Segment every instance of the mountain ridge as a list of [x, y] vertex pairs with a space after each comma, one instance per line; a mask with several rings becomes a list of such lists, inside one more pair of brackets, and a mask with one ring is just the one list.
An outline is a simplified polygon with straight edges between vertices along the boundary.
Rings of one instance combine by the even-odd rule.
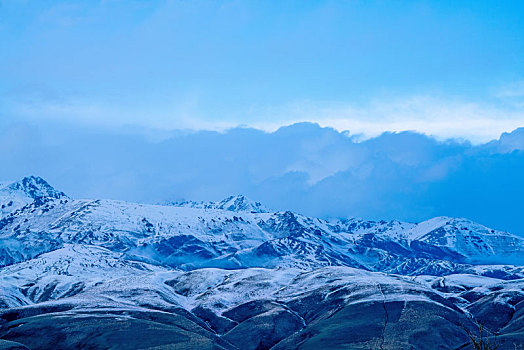
[[[17, 200], [16, 208], [0, 216], [0, 339], [34, 347], [50, 347], [55, 340], [62, 347], [109, 347], [108, 338], [128, 334], [117, 347], [170, 345], [190, 349], [195, 340], [205, 348], [239, 349], [350, 348], [430, 349], [459, 348], [468, 342], [462, 327], [473, 330], [472, 317], [485, 323], [490, 334], [498, 334], [508, 347], [524, 340], [524, 266], [516, 259], [524, 255], [524, 239], [506, 232], [497, 231], [463, 218], [437, 217], [417, 224], [398, 221], [369, 221], [354, 218], [325, 220], [287, 211], [272, 211], [242, 196], [232, 196], [214, 204], [187, 202], [176, 205], [150, 205], [111, 200], [74, 199], [46, 186], [47, 182], [29, 178], [26, 183], [41, 184], [46, 191], [26, 191], [21, 187], [2, 192], [1, 203]], [[113, 327], [117, 321], [134, 332]], [[336, 334], [351, 334], [345, 338]]]
[[[42, 178], [41, 182], [50, 195], [38, 196], [29, 203], [4, 216], [0, 221], [0, 238], [5, 244], [0, 259], [4, 265], [37, 255], [62, 244], [92, 244], [166, 263], [173, 267], [193, 268], [204, 267], [266, 267], [286, 266], [307, 268], [334, 265], [343, 265], [375, 270], [377, 266], [385, 267], [388, 259], [397, 259], [391, 265], [418, 259], [449, 261], [458, 264], [504, 264], [518, 259], [524, 251], [524, 239], [508, 233], [491, 229], [466, 219], [439, 217], [416, 224], [395, 221], [367, 221], [359, 219], [344, 219], [326, 220], [304, 216], [290, 211], [276, 212], [261, 210], [262, 205], [241, 196], [233, 196], [212, 205], [194, 206], [192, 202], [166, 206], [139, 204], [110, 200], [75, 200], [52, 188]], [[41, 241], [41, 251], [25, 251], [7, 242], [28, 242]]]
[[198, 202], [189, 200], [190, 201], [174, 201], [165, 203], [168, 205], [179, 207], [187, 207], [201, 209], [216, 209], [232, 211], [244, 211], [256, 213], [261, 213], [270, 212], [270, 209], [267, 208], [259, 202], [254, 201], [241, 194], [237, 194], [239, 195], [229, 196], [218, 202], [208, 201], [202, 201]]

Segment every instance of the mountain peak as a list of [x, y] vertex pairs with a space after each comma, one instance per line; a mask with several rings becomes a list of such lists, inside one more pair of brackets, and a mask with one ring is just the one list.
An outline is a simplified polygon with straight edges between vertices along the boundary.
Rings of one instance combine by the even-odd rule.
[[217, 209], [232, 211], [246, 211], [250, 212], [261, 213], [268, 212], [269, 210], [259, 202], [254, 202], [256, 201], [251, 200], [243, 195], [238, 195], [234, 196], [230, 196], [221, 201], [217, 205]]
[[54, 199], [67, 198], [67, 196], [62, 192], [56, 190], [42, 178], [37, 176], [28, 176], [18, 181], [12, 182], [4, 182], [0, 183], [0, 218], [13, 212], [31, 203], [40, 204], [47, 201], [49, 199]]
[[66, 194], [53, 188], [49, 183], [42, 178], [38, 176], [27, 176], [20, 180], [10, 184], [6, 186], [8, 190], [14, 192], [20, 192], [24, 194], [28, 197], [34, 200], [45, 198], [50, 198], [57, 199], [67, 197]]
[[243, 195], [236, 195], [234, 196], [230, 196], [220, 201], [221, 202], [203, 201], [198, 202], [196, 201], [184, 201], [168, 202], [168, 206], [169, 205], [180, 207], [187, 207], [199, 209], [216, 209], [230, 211], [241, 212], [264, 213], [270, 212], [270, 210], [260, 203], [252, 200]]

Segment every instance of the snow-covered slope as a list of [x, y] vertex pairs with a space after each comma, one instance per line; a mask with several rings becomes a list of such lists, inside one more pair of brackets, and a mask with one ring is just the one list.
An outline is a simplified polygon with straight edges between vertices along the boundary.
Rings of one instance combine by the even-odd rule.
[[264, 213], [271, 211], [259, 202], [256, 202], [242, 195], [237, 195], [228, 197], [219, 202], [210, 202], [204, 201], [198, 202], [194, 201], [190, 201], [168, 202], [167, 204], [172, 206], [181, 207], [187, 207], [201, 209], [215, 209], [239, 212]]
[[467, 219], [461, 218], [437, 217], [421, 223], [417, 225], [407, 232], [408, 239], [421, 244], [441, 247], [458, 253], [474, 262], [496, 262], [498, 257], [503, 255], [506, 262], [515, 259], [517, 263], [524, 263], [522, 252], [522, 238], [504, 232], [493, 230]]
[[[41, 255], [38, 257], [21, 263], [8, 266], [0, 270], [0, 284], [4, 286], [17, 286], [16, 290], [9, 293], [5, 291], [0, 298], [0, 302], [11, 307], [76, 295], [86, 288], [106, 280], [127, 276], [136, 276], [151, 272], [158, 272], [166, 270], [161, 267], [135, 261], [130, 261], [124, 258], [122, 254], [112, 252], [104, 248], [86, 245], [65, 245], [64, 247]], [[15, 298], [21, 291], [24, 297]]]
[[[468, 313], [485, 318], [487, 312], [504, 309], [504, 318], [492, 324], [497, 329], [512, 327], [511, 318], [505, 314], [515, 314], [524, 298], [524, 282], [520, 280], [508, 281], [472, 275], [452, 275], [444, 277], [426, 276], [412, 277], [373, 272], [342, 266], [332, 266], [313, 270], [252, 268], [236, 270], [208, 268], [185, 272], [175, 271], [126, 261], [124, 257], [96, 247], [67, 246], [67, 247], [0, 270], [0, 279], [3, 293], [0, 300], [4, 307], [9, 307], [3, 314], [0, 310], [0, 337], [29, 344], [36, 330], [27, 331], [27, 335], [8, 331], [14, 327], [11, 320], [2, 327], [2, 319], [19, 315], [21, 324], [27, 324], [26, 315], [40, 315], [40, 319], [51, 318], [41, 329], [62, 334], [58, 341], [71, 338], [67, 333], [71, 327], [61, 328], [58, 317], [76, 319], [100, 309], [106, 314], [116, 313], [112, 318], [112, 322], [118, 321], [123, 314], [130, 323], [136, 312], [160, 311], [166, 314], [186, 312], [185, 317], [200, 320], [205, 327], [229, 343], [231, 348], [290, 349], [306, 339], [318, 339], [329, 348], [348, 346], [352, 348], [375, 348], [379, 343], [392, 349], [416, 348], [427, 349], [446, 347], [455, 348], [465, 343], [467, 339], [461, 327], [473, 328], [468, 318]], [[84, 336], [78, 329], [73, 335], [89, 341], [91, 334]], [[428, 346], [431, 338], [439, 347]], [[358, 334], [364, 330], [365, 337], [348, 336]], [[338, 333], [349, 335], [345, 337], [334, 336]]]
[[[524, 268], [521, 260], [524, 255], [524, 240], [509, 233], [493, 230], [466, 219], [439, 217], [417, 224], [394, 221], [367, 221], [360, 219], [323, 220], [290, 212], [273, 212], [242, 196], [229, 197], [218, 203], [185, 202], [167, 205], [148, 205], [109, 200], [82, 200], [69, 198], [40, 178], [30, 177], [17, 182], [0, 185], [0, 199], [3, 206], [0, 219], [0, 311], [0, 338], [36, 347], [52, 347], [57, 340], [60, 347], [108, 347], [107, 341], [123, 330], [114, 324], [120, 322], [141, 331], [129, 331], [121, 347], [149, 344], [155, 338], [154, 346], [181, 346], [172, 339], [184, 339], [182, 348], [204, 347], [227, 349], [355, 348], [424, 349], [461, 347], [467, 340], [462, 327], [472, 327], [469, 314], [488, 325], [490, 330], [509, 340], [524, 340]], [[63, 319], [81, 321], [64, 325]], [[149, 334], [146, 338], [136, 337], [142, 332]]]
[[[0, 265], [4, 266], [28, 259], [68, 244], [84, 244], [101, 246], [116, 252], [125, 253], [128, 258], [185, 269], [205, 267], [233, 268], [252, 267], [293, 267], [308, 270], [325, 266], [346, 266], [406, 274], [443, 274], [472, 272], [472, 264], [520, 264], [524, 253], [524, 239], [508, 233], [492, 230], [468, 220], [440, 217], [417, 224], [389, 221], [372, 222], [357, 219], [323, 220], [289, 212], [266, 212], [243, 197], [231, 197], [213, 206], [168, 206], [137, 204], [110, 200], [77, 200], [68, 198], [62, 193], [53, 189], [43, 180], [32, 179], [43, 186], [38, 192], [29, 185], [14, 185], [7, 188], [30, 188], [28, 196], [21, 196], [19, 191], [6, 192], [6, 198], [22, 198], [28, 203], [0, 219]], [[21, 183], [29, 183], [25, 178]]]
[[26, 177], [19, 181], [11, 182], [0, 182], [0, 219], [4, 216], [28, 204], [35, 202], [40, 203], [50, 199], [58, 199], [67, 197], [64, 193], [56, 190], [40, 177], [30, 176], [31, 177]]

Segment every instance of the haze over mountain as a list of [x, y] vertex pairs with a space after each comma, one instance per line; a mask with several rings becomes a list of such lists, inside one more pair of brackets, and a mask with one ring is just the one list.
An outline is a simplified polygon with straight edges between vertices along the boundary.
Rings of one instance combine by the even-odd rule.
[[442, 215], [469, 218], [498, 229], [524, 234], [524, 220], [520, 219], [524, 194], [524, 131], [518, 129], [486, 144], [475, 145], [459, 140], [438, 140], [415, 132], [387, 133], [360, 142], [358, 136], [308, 123], [302, 123], [281, 128], [271, 133], [249, 128], [234, 128], [221, 133], [209, 131], [182, 131], [163, 134], [162, 138], [153, 138], [137, 131], [113, 132], [107, 130], [59, 126], [33, 127], [23, 124], [13, 125], [0, 133], [0, 179], [17, 179], [29, 174], [40, 174], [71, 195], [84, 198], [108, 198], [150, 203], [187, 200], [218, 201], [232, 194], [244, 194], [278, 210], [291, 210], [319, 217], [362, 217], [368, 219], [396, 219], [415, 222]]

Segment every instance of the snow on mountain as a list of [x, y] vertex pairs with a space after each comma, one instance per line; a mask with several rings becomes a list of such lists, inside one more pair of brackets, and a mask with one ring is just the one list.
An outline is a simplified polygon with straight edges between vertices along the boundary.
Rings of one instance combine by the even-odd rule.
[[353, 234], [360, 235], [371, 234], [399, 241], [406, 240], [408, 239], [407, 232], [417, 226], [417, 224], [402, 222], [396, 220], [388, 221], [367, 221], [362, 219], [352, 218], [347, 218], [345, 219], [339, 219], [334, 222], [335, 226], [332, 228], [336, 231], [343, 231], [350, 232]]
[[22, 179], [23, 180], [12, 182], [0, 182], [0, 218], [1, 218], [30, 203], [41, 203], [50, 199], [58, 199], [67, 197], [64, 193], [56, 190], [43, 179], [39, 177], [30, 176]]
[[[309, 339], [319, 334], [319, 330], [343, 324], [347, 332], [355, 332], [348, 320], [356, 320], [371, 333], [365, 337], [349, 337], [342, 340], [352, 342], [364, 342], [365, 347], [372, 347], [382, 341], [382, 332], [388, 332], [387, 341], [392, 343], [388, 348], [401, 349], [411, 344], [417, 348], [424, 348], [424, 337], [417, 343], [420, 336], [410, 337], [406, 331], [398, 332], [397, 328], [428, 332], [425, 324], [431, 324], [438, 337], [446, 335], [455, 347], [466, 341], [456, 324], [468, 325], [467, 310], [479, 302], [467, 303], [467, 298], [472, 287], [479, 291], [478, 300], [482, 300], [494, 286], [512, 283], [511, 289], [515, 294], [523, 282], [508, 282], [473, 276], [452, 276], [438, 283], [431, 280], [366, 271], [347, 267], [326, 267], [310, 271], [295, 269], [272, 269], [254, 268], [231, 270], [208, 268], [185, 272], [175, 271], [139, 269], [134, 273], [120, 272], [121, 266], [103, 262], [100, 267], [107, 274], [100, 278], [75, 268], [67, 270], [51, 268], [49, 274], [46, 267], [55, 266], [57, 261], [65, 261], [79, 247], [73, 246], [44, 256], [38, 263], [35, 259], [12, 266], [12, 270], [2, 270], [1, 278], [10, 278], [12, 295], [3, 296], [4, 300], [20, 300], [20, 306], [10, 304], [9, 315], [32, 315], [52, 318], [44, 328], [54, 332], [55, 316], [76, 318], [101, 308], [105, 314], [118, 311], [118, 315], [129, 317], [142, 310], [159, 310], [167, 314], [184, 310], [186, 317], [200, 319], [206, 327], [232, 344], [231, 348], [251, 348], [254, 339], [265, 339], [260, 348], [268, 349], [285, 339], [291, 343], [282, 348], [293, 348], [298, 336], [302, 339]], [[79, 255], [79, 265], [88, 264], [101, 255], [111, 262], [113, 256], [105, 250], [87, 247]], [[3, 334], [0, 326], [0, 331], [7, 339], [26, 342], [27, 338], [16, 332], [17, 340], [12, 333]], [[461, 285], [457, 290], [441, 290], [440, 286]], [[504, 306], [517, 299], [517, 293], [510, 297], [506, 295]], [[482, 306], [487, 309], [493, 305], [486, 302]], [[37, 273], [32, 272], [32, 263], [36, 266]], [[376, 320], [383, 325], [375, 329]], [[394, 317], [403, 313], [410, 317]], [[0, 311], [0, 319], [6, 317]], [[121, 317], [113, 316], [113, 322]], [[76, 337], [83, 333], [76, 331]]]
[[241, 195], [231, 196], [217, 203], [217, 209], [229, 210], [230, 211], [243, 211], [255, 213], [265, 213], [270, 211], [259, 202], [253, 201]]
[[35, 200], [43, 198], [51, 198], [58, 199], [66, 196], [64, 193], [56, 190], [43, 179], [40, 177], [30, 176], [18, 181], [9, 183], [7, 182], [0, 183], [0, 191], [3, 195], [25, 197]]
[[[65, 245], [64, 247], [41, 255], [33, 259], [5, 267], [0, 270], [0, 285], [18, 285], [18, 291], [22, 291], [24, 298], [18, 297], [20, 305], [27, 304], [29, 299], [33, 302], [39, 302], [76, 295], [86, 288], [105, 280], [128, 276], [136, 276], [151, 272], [158, 272], [166, 270], [161, 267], [134, 261], [126, 260], [121, 253], [115, 253], [101, 247], [85, 245]], [[17, 295], [12, 290], [9, 294], [6, 290], [3, 297], [9, 300], [9, 296]], [[14, 302], [9, 303], [12, 307]]]
[[[96, 246], [78, 245], [66, 245], [65, 247], [42, 255], [36, 258], [0, 269], [0, 280], [2, 286], [11, 286], [11, 292], [4, 293], [3, 298], [9, 300], [18, 298], [18, 305], [12, 301], [3, 303], [11, 307], [67, 298], [72, 300], [81, 299], [83, 303], [90, 300], [95, 303], [118, 299], [122, 304], [139, 306], [146, 304], [158, 307], [180, 306], [190, 310], [198, 307], [208, 309], [219, 314], [243, 303], [261, 299], [292, 300], [298, 296], [316, 290], [322, 290], [326, 299], [331, 294], [331, 290], [341, 287], [351, 281], [353, 290], [361, 288], [373, 281], [374, 285], [378, 283], [401, 283], [412, 284], [416, 290], [429, 288], [412, 282], [408, 278], [390, 277], [381, 273], [372, 273], [362, 270], [343, 267], [332, 267], [308, 272], [298, 269], [275, 269], [254, 268], [235, 270], [227, 270], [212, 268], [200, 269], [188, 272], [170, 271], [165, 268], [128, 260], [124, 256]], [[405, 286], [399, 289], [405, 291], [409, 288]], [[375, 298], [372, 293], [367, 298]]]
[[[291, 268], [276, 269], [252, 268], [233, 270], [206, 268], [185, 272], [168, 270], [164, 268], [128, 260], [121, 254], [115, 254], [106, 249], [93, 246], [69, 245], [33, 259], [0, 269], [0, 279], [2, 286], [16, 286], [22, 294], [23, 305], [63, 299], [97, 303], [104, 299], [120, 300], [122, 304], [138, 306], [145, 305], [160, 307], [179, 306], [189, 310], [199, 307], [211, 310], [219, 315], [241, 304], [261, 299], [289, 302], [313, 293], [321, 295], [324, 300], [341, 294], [342, 289], [353, 302], [382, 301], [385, 297], [377, 293], [377, 286], [381, 285], [391, 291], [396, 290], [388, 299], [433, 301], [424, 294], [440, 293], [432, 290], [434, 283], [430, 279], [412, 278], [346, 267], [327, 267], [310, 271]], [[490, 285], [485, 281], [501, 281], [483, 277], [477, 277], [476, 287]], [[151, 296], [160, 291], [163, 297], [155, 299]]]
[[[104, 247], [112, 251], [125, 253], [128, 258], [190, 270], [203, 267], [231, 268], [258, 267], [272, 268], [281, 267], [309, 270], [325, 266], [347, 266], [403, 274], [427, 274], [474, 273], [473, 264], [519, 264], [524, 254], [524, 239], [508, 233], [492, 230], [468, 220], [440, 217], [416, 224], [393, 221], [367, 221], [356, 219], [323, 220], [289, 212], [265, 212], [241, 196], [231, 197], [213, 206], [169, 206], [138, 204], [109, 200], [77, 200], [68, 198], [62, 193], [42, 185], [46, 192], [40, 191], [34, 198], [42, 198], [40, 194], [46, 194], [45, 200], [36, 200], [4, 216], [0, 221], [0, 265], [4, 266], [29, 259], [68, 244], [84, 244]], [[521, 270], [505, 268], [498, 273], [513, 278], [508, 269], [520, 276]], [[19, 198], [16, 190], [12, 196]]]
[[13, 284], [3, 280], [1, 280], [0, 289], [0, 310], [19, 306], [28, 305], [32, 303], [21, 291], [21, 286], [17, 284]]
[[496, 263], [498, 258], [503, 257], [505, 261], [523, 264], [524, 260], [523, 238], [504, 232], [491, 229], [467, 219], [461, 218], [437, 217], [418, 224], [408, 231], [407, 235], [412, 244], [436, 246], [455, 252], [466, 258], [467, 261], [477, 263]]
[[259, 202], [253, 201], [242, 195], [237, 195], [235, 196], [230, 196], [224, 199], [219, 202], [211, 202], [203, 201], [199, 202], [191, 201], [168, 202], [168, 206], [169, 205], [180, 207], [187, 207], [199, 209], [215, 209], [239, 212], [264, 213], [270, 212], [271, 211]]
[[[214, 348], [231, 349], [290, 349], [300, 345], [316, 349], [319, 342], [337, 348], [428, 348], [427, 336], [447, 348], [459, 348], [468, 340], [459, 324], [471, 328], [470, 315], [488, 325], [490, 330], [510, 340], [524, 339], [524, 267], [519, 259], [524, 255], [524, 240], [509, 233], [493, 230], [466, 219], [438, 217], [417, 224], [397, 221], [367, 221], [360, 219], [323, 220], [291, 212], [272, 212], [242, 196], [230, 197], [218, 203], [179, 203], [175, 205], [149, 205], [110, 200], [72, 200], [39, 178], [31, 177], [0, 186], [0, 198], [6, 205], [0, 219], [0, 338], [35, 345], [35, 337], [43, 332], [65, 342], [62, 347], [94, 346], [106, 347], [105, 335], [93, 338], [91, 328], [109, 330], [116, 321], [137, 323], [142, 331], [150, 329], [152, 319], [162, 331], [153, 334], [159, 346], [169, 341], [159, 336], [168, 327], [176, 327], [168, 338], [199, 339]], [[64, 317], [71, 320], [86, 319], [75, 329], [73, 325], [61, 326]], [[341, 332], [356, 336], [337, 337]], [[63, 335], [71, 330], [74, 337]], [[179, 334], [180, 328], [190, 333]]]
[[102, 247], [86, 245], [76, 245], [66, 244], [64, 247], [47, 253], [42, 254], [36, 258], [13, 265], [4, 267], [0, 272], [3, 277], [16, 280], [23, 279], [36, 279], [46, 275], [79, 276], [85, 279], [90, 279], [101, 280], [109, 277], [114, 278], [118, 276], [133, 275], [142, 272], [164, 271], [161, 267], [140, 262], [125, 259], [124, 253], [116, 253]]
[[[213, 206], [196, 207], [191, 205], [169, 206], [138, 204], [109, 200], [79, 200], [68, 198], [61, 192], [55, 190], [42, 179], [32, 177], [1, 187], [4, 198], [21, 199], [27, 203], [0, 219], [0, 265], [8, 266], [69, 245], [91, 245], [103, 247], [115, 253], [125, 253], [125, 258], [189, 270], [205, 267], [230, 268], [260, 267], [269, 268], [283, 267], [310, 270], [325, 266], [346, 266], [407, 275], [432, 274], [475, 273], [511, 279], [523, 276], [521, 268], [507, 264], [520, 264], [519, 258], [524, 256], [524, 239], [507, 233], [493, 230], [465, 219], [439, 217], [417, 224], [394, 221], [366, 221], [359, 219], [322, 220], [290, 212], [267, 212], [241, 196], [231, 197]], [[485, 268], [475, 267], [482, 263]]]
[[4, 243], [0, 247], [0, 263], [7, 264], [29, 258], [67, 243], [99, 245], [117, 251], [125, 251], [129, 254], [178, 266], [183, 263], [205, 261], [244, 249], [255, 247], [271, 237], [258, 227], [253, 214], [247, 213], [240, 215], [235, 212], [214, 209], [204, 210], [180, 207], [145, 205], [105, 200], [53, 200], [37, 206], [33, 203], [9, 215], [0, 221], [0, 240]]

